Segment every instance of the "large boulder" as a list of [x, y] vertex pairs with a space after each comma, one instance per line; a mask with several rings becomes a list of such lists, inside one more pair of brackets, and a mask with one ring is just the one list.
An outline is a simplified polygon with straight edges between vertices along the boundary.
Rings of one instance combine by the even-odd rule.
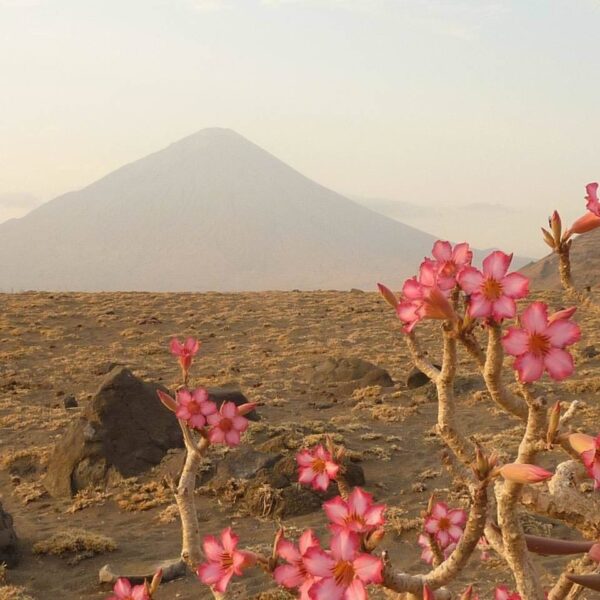
[[168, 392], [166, 388], [156, 384], [145, 382], [138, 378], [127, 368], [118, 366], [108, 373], [81, 418], [74, 422], [56, 445], [49, 461], [44, 484], [50, 494], [57, 497], [70, 496], [83, 488], [108, 484], [114, 476], [128, 477], [137, 475], [159, 463], [169, 449], [183, 446], [182, 434], [176, 419], [159, 401], [156, 393], [158, 389]]
[[19, 557], [17, 542], [17, 536], [13, 524], [13, 519], [9, 513], [5, 512], [1, 504], [0, 505], [0, 564], [5, 563], [7, 567], [12, 568], [18, 563]]

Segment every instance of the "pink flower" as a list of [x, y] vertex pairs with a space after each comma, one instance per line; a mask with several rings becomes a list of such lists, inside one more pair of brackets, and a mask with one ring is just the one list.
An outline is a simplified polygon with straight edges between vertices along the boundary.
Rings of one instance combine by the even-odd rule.
[[510, 592], [507, 586], [502, 585], [497, 587], [496, 586], [494, 600], [521, 600], [521, 596], [517, 593]]
[[507, 274], [508, 269], [512, 260], [512, 254], [508, 255], [500, 251], [494, 251], [483, 260], [483, 272], [471, 266], [464, 267], [458, 275], [458, 283], [465, 293], [470, 296], [469, 305], [469, 315], [473, 318], [485, 318], [490, 317], [497, 321], [515, 316], [516, 312], [515, 300], [527, 296], [529, 281], [525, 276], [515, 272]]
[[188, 372], [193, 360], [193, 358], [199, 350], [201, 343], [197, 340], [189, 336], [184, 343], [180, 342], [177, 338], [173, 338], [170, 343], [170, 350], [173, 355], [177, 356], [184, 375]]
[[319, 540], [314, 535], [310, 529], [303, 532], [298, 543], [298, 548], [288, 540], [281, 538], [278, 543], [276, 549], [278, 556], [286, 560], [288, 564], [278, 566], [273, 573], [274, 578], [278, 584], [288, 588], [298, 588], [300, 595], [298, 600], [311, 600], [308, 592], [310, 588], [317, 580], [306, 569], [304, 562], [304, 556], [309, 548], [315, 547], [320, 548]]
[[224, 402], [221, 406], [219, 412], [212, 413], [207, 416], [207, 422], [211, 427], [208, 433], [209, 441], [213, 444], [225, 444], [229, 446], [235, 446], [240, 443], [241, 435], [248, 427], [248, 421], [243, 415], [253, 410], [257, 404], [253, 403], [247, 403], [238, 407], [232, 402]]
[[449, 242], [437, 240], [433, 247], [432, 254], [436, 260], [437, 280], [440, 289], [444, 290], [453, 289], [456, 285], [456, 277], [462, 268], [471, 264], [473, 254], [467, 243], [459, 243], [453, 248]]
[[[434, 553], [432, 547], [431, 540], [429, 536], [422, 533], [418, 536], [417, 544], [422, 548], [421, 558], [424, 562], [428, 564], [432, 564], [434, 560]], [[445, 560], [449, 557], [456, 547], [456, 543], [452, 543], [445, 547], [446, 548], [441, 549]]]
[[530, 484], [539, 483], [551, 478], [554, 474], [536, 465], [520, 463], [510, 463], [502, 466], [499, 470], [499, 472], [505, 480], [521, 484]]
[[114, 594], [106, 599], [109, 600], [150, 600], [150, 596], [148, 594], [144, 585], [138, 585], [133, 587], [128, 579], [124, 578], [119, 578], [116, 583], [113, 589]]
[[220, 543], [214, 536], [204, 536], [203, 547], [207, 562], [200, 564], [196, 572], [202, 582], [214, 588], [217, 592], [224, 593], [230, 580], [233, 575], [241, 576], [244, 568], [251, 566], [256, 561], [253, 553], [235, 550], [240, 538], [232, 532], [230, 527], [222, 531]]
[[592, 445], [589, 449], [585, 450], [581, 453], [581, 458], [589, 475], [594, 481], [594, 489], [600, 489], [600, 434], [596, 438], [592, 438]]
[[597, 217], [600, 217], [600, 201], [597, 194], [599, 183], [591, 183], [586, 186], [586, 199], [587, 201], [586, 208]]
[[330, 481], [335, 479], [339, 470], [339, 465], [333, 462], [331, 454], [321, 445], [317, 445], [313, 450], [303, 450], [296, 455], [296, 460], [299, 467], [299, 472], [298, 481], [303, 484], [312, 486], [315, 490], [327, 491]]
[[560, 318], [548, 319], [547, 306], [544, 302], [533, 302], [522, 314], [519, 319], [521, 328], [511, 327], [501, 341], [507, 353], [517, 357], [514, 363], [514, 367], [518, 372], [520, 380], [527, 383], [539, 380], [545, 370], [554, 380], [562, 380], [571, 375], [574, 369], [572, 356], [564, 348], [580, 340], [580, 328], [566, 316], [565, 310]]
[[424, 528], [427, 533], [434, 535], [436, 540], [442, 549], [453, 543], [458, 542], [463, 533], [463, 527], [467, 519], [466, 511], [459, 509], [454, 509], [450, 510], [447, 504], [443, 502], [437, 502], [434, 506], [429, 515], [425, 521]]
[[365, 585], [382, 582], [382, 573], [383, 565], [381, 560], [369, 554], [359, 552], [360, 544], [360, 538], [356, 533], [343, 529], [334, 535], [331, 542], [331, 551], [327, 553], [317, 547], [310, 547], [304, 556], [304, 561], [307, 571], [315, 577], [322, 578], [310, 587], [309, 594], [310, 600], [366, 600], [367, 596]]
[[206, 420], [208, 416], [217, 412], [217, 407], [215, 403], [209, 400], [208, 392], [203, 388], [198, 388], [191, 392], [186, 389], [182, 389], [177, 392], [177, 404], [175, 413], [178, 419], [185, 421], [190, 428], [201, 429], [206, 424]]
[[384, 524], [384, 519], [383, 514], [386, 508], [384, 504], [373, 504], [373, 498], [369, 493], [365, 492], [359, 487], [355, 487], [349, 496], [347, 502], [338, 496], [324, 503], [323, 508], [327, 516], [331, 523], [331, 529], [334, 533], [340, 530], [345, 529], [355, 532], [362, 533], [372, 531]]
[[447, 296], [449, 292], [441, 290], [438, 285], [436, 263], [427, 258], [421, 265], [418, 278], [414, 277], [405, 281], [402, 291], [403, 299], [396, 306], [397, 317], [405, 324], [403, 330], [407, 333], [411, 332], [415, 325], [424, 318], [439, 319], [454, 319], [456, 316]]

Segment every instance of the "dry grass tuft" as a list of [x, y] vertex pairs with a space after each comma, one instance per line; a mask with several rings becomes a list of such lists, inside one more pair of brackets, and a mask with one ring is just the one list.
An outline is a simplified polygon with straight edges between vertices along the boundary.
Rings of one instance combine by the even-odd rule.
[[39, 554], [53, 555], [68, 559], [69, 564], [76, 564], [85, 559], [100, 554], [113, 551], [117, 549], [117, 544], [110, 538], [106, 536], [81, 529], [69, 529], [60, 531], [49, 538], [36, 543], [33, 547], [33, 553]]
[[173, 499], [173, 493], [169, 486], [164, 482], [151, 482], [145, 483], [138, 483], [132, 484], [116, 497], [117, 505], [122, 509], [130, 512], [145, 511], [160, 506], [171, 503]]
[[18, 586], [14, 586], [11, 585], [7, 586], [0, 586], [0, 600], [34, 600], [34, 598], [26, 593], [25, 588]]
[[111, 493], [101, 490], [84, 489], [78, 492], [74, 498], [72, 504], [67, 508], [66, 512], [72, 514], [80, 510], [93, 506], [99, 506], [104, 504], [112, 495]]

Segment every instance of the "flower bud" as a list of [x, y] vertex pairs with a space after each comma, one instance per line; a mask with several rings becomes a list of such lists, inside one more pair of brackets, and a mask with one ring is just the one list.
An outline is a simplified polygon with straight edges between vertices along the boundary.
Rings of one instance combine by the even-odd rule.
[[587, 213], [575, 221], [571, 226], [568, 231], [570, 233], [580, 234], [588, 232], [600, 226], [600, 217], [588, 211]]
[[565, 309], [561, 310], [549, 316], [548, 321], [550, 323], [560, 320], [566, 320], [572, 317], [576, 311], [578, 307], [572, 307]]
[[600, 543], [597, 543], [592, 546], [588, 553], [589, 558], [598, 563], [600, 563]]
[[423, 589], [423, 600], [434, 600], [434, 594], [427, 584], [424, 584]]
[[157, 590], [160, 584], [162, 579], [163, 573], [162, 569], [158, 569], [154, 575], [150, 584], [148, 594], [149, 592], [150, 597], [157, 592]]
[[473, 592], [473, 586], [469, 585], [461, 595], [459, 600], [471, 600]]
[[545, 243], [551, 248], [554, 249], [556, 245], [555, 241], [552, 235], [549, 231], [542, 227], [541, 229]]
[[382, 541], [385, 535], [385, 529], [382, 527], [376, 529], [369, 534], [366, 543], [366, 547], [368, 551], [373, 551]]
[[554, 405], [552, 409], [550, 414], [547, 433], [546, 440], [549, 447], [551, 447], [554, 441], [558, 428], [560, 420], [561, 408], [561, 404], [558, 400]]
[[456, 320], [457, 316], [448, 298], [437, 287], [431, 288], [431, 290], [427, 298], [424, 299], [424, 306], [425, 316], [435, 319], [443, 319]]
[[392, 308], [396, 309], [397, 305], [398, 305], [399, 301], [395, 294], [388, 288], [384, 285], [379, 283], [377, 285], [380, 293], [385, 300]]
[[175, 400], [170, 395], [166, 393], [161, 390], [157, 390], [157, 394], [159, 398], [166, 408], [173, 412], [175, 412], [177, 408], [177, 404]]
[[245, 415], [247, 414], [256, 408], [257, 404], [258, 403], [251, 402], [249, 403], [245, 403], [239, 406], [238, 407], [238, 411], [239, 415]]
[[571, 446], [576, 452], [580, 454], [591, 449], [595, 448], [594, 438], [585, 434], [579, 433], [576, 433], [569, 435], [569, 442]]
[[550, 225], [554, 239], [554, 240], [559, 241], [561, 238], [562, 230], [562, 226], [561, 219], [558, 212], [555, 210], [549, 220]]
[[499, 469], [499, 472], [505, 480], [521, 484], [530, 484], [542, 482], [552, 477], [552, 473], [536, 465], [517, 463], [511, 463], [503, 466]]

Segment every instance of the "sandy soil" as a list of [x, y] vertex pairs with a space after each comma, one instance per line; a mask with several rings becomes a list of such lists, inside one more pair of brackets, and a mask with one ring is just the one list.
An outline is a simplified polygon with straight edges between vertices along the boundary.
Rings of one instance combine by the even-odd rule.
[[[156, 494], [160, 505], [147, 511], [128, 511], [118, 506], [119, 490], [90, 495], [89, 505], [81, 510], [72, 502], [55, 500], [45, 494], [39, 483], [49, 449], [92, 396], [102, 378], [95, 373], [108, 361], [123, 363], [144, 378], [173, 385], [178, 379], [178, 367], [166, 349], [172, 335], [195, 335], [204, 342], [193, 372], [197, 383], [213, 386], [235, 381], [252, 401], [261, 403], [262, 422], [254, 427], [280, 432], [301, 422], [313, 433], [335, 432], [359, 458], [367, 479], [366, 488], [393, 509], [386, 543], [398, 568], [424, 571], [415, 542], [418, 531], [404, 528], [424, 508], [431, 492], [457, 506], [465, 501], [440, 465], [441, 446], [433, 433], [436, 407], [428, 387], [408, 391], [404, 383], [411, 368], [398, 326], [389, 309], [376, 294], [356, 292], [230, 294], [125, 294], [29, 293], [0, 296], [0, 461], [0, 487], [4, 508], [13, 515], [24, 555], [18, 567], [8, 572], [7, 579], [37, 600], [104, 598], [109, 591], [97, 584], [98, 569], [108, 562], [116, 567], [177, 557], [179, 550], [179, 522], [165, 523], [158, 519], [172, 501], [168, 492]], [[508, 451], [520, 435], [521, 425], [499, 413], [490, 403], [466, 355], [459, 385], [461, 422], [466, 430], [488, 445]], [[326, 356], [363, 358], [387, 369], [396, 383], [393, 388], [369, 388], [343, 395], [325, 384], [317, 387], [306, 382], [306, 367]], [[580, 399], [588, 404], [575, 423], [594, 434], [600, 415], [597, 398], [600, 382], [597, 369], [600, 357], [588, 358], [576, 350], [577, 375], [563, 385], [541, 386], [549, 401]], [[236, 507], [199, 493], [197, 504], [204, 531], [214, 534], [233, 521], [245, 545], [267, 544], [277, 526], [272, 520], [241, 515]], [[70, 526], [109, 536], [117, 544], [117, 550], [76, 562], [67, 558], [33, 554], [33, 545]], [[461, 583], [478, 578], [485, 593], [497, 582], [510, 581], [498, 560], [473, 561]], [[211, 598], [191, 574], [162, 588], [158, 600]], [[234, 587], [232, 597], [245, 598], [275, 587], [257, 570]], [[581, 314], [584, 336], [578, 348], [594, 344], [600, 349], [597, 319]], [[312, 526], [323, 533], [325, 521], [320, 511], [285, 522], [290, 529]], [[551, 522], [527, 518], [528, 530], [559, 536], [565, 532]], [[439, 348], [429, 325], [423, 335], [434, 358]], [[66, 410], [61, 400], [70, 393], [76, 396], [81, 408]], [[545, 294], [553, 308], [562, 306], [559, 293]], [[555, 572], [564, 560], [545, 561]], [[13, 460], [19, 450], [27, 450], [25, 461]], [[9, 598], [7, 588], [0, 588], [0, 597]], [[558, 453], [547, 458], [548, 465], [560, 457]]]

